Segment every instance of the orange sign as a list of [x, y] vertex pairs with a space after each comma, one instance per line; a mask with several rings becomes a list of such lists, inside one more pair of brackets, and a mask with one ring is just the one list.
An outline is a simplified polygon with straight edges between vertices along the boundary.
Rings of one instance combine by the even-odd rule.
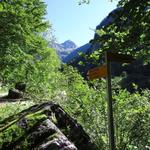
[[94, 68], [89, 70], [87, 74], [88, 75], [88, 79], [91, 80], [103, 77], [106, 77], [107, 75], [107, 66], [106, 65], [102, 65], [102, 66]]
[[110, 61], [119, 62], [126, 63], [130, 63], [134, 61], [135, 60], [131, 55], [121, 54], [116, 53], [112, 52], [107, 52], [107, 60]]

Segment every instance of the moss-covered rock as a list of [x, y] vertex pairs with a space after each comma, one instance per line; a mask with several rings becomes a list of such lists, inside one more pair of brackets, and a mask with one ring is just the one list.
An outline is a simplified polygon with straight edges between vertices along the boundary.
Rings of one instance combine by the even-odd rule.
[[19, 150], [38, 149], [43, 150], [47, 149], [52, 150], [91, 150], [95, 149], [94, 146], [90, 140], [89, 136], [86, 134], [82, 127], [78, 124], [76, 120], [72, 119], [60, 106], [52, 103], [43, 103], [45, 104], [37, 105], [33, 106], [29, 108], [14, 116], [12, 116], [0, 122], [0, 149], [4, 150], [8, 149]]

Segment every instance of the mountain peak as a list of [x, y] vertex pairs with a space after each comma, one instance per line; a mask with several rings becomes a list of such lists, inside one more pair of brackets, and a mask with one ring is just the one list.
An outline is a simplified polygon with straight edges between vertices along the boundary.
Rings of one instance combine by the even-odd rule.
[[69, 48], [73, 49], [77, 48], [77, 46], [74, 42], [70, 40], [66, 40], [65, 42], [61, 44], [63, 47], [68, 49]]
[[53, 46], [54, 50], [55, 48], [58, 55], [63, 62], [65, 61], [65, 57], [67, 56], [78, 47], [76, 45], [73, 41], [69, 40], [64, 41], [66, 42], [60, 44], [55, 42], [51, 45], [52, 48]]

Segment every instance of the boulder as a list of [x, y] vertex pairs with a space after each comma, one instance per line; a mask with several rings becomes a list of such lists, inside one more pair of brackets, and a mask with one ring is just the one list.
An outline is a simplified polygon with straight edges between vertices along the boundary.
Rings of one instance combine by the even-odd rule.
[[17, 82], [15, 86], [15, 90], [16, 89], [20, 91], [25, 92], [26, 86], [26, 84], [22, 82]]
[[18, 82], [17, 84], [16, 82], [15, 88], [11, 89], [9, 89], [8, 93], [9, 94], [2, 97], [0, 97], [0, 102], [11, 101], [16, 101], [18, 99], [22, 99], [23, 98], [26, 86], [26, 84], [22, 82]]
[[23, 98], [23, 92], [20, 91], [16, 89], [9, 89], [8, 95], [7, 98], [12, 99], [18, 99]]
[[3, 150], [9, 149], [10, 150], [25, 150], [29, 149], [40, 150], [94, 150], [95, 146], [91, 141], [89, 137], [80, 124], [78, 124], [76, 120], [70, 117], [63, 109], [63, 108], [58, 105], [51, 102], [47, 102], [49, 103], [44, 103], [39, 105], [35, 105], [23, 111], [16, 115], [10, 117], [0, 122], [0, 149]]

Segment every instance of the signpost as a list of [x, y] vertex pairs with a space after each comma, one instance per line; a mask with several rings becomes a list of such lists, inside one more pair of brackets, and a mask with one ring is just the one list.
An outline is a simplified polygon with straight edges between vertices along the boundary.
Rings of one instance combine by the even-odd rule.
[[99, 78], [106, 77], [107, 73], [107, 67], [105, 64], [99, 67], [94, 68], [89, 70], [87, 74], [88, 75], [88, 79], [91, 80]]
[[105, 59], [107, 66], [107, 74], [106, 78], [107, 84], [107, 90], [106, 88], [107, 94], [107, 110], [108, 124], [108, 128], [109, 142], [110, 150], [115, 150], [115, 139], [114, 135], [115, 137], [114, 130], [114, 125], [113, 112], [112, 97], [111, 81], [111, 64], [108, 58], [108, 54], [106, 51], [105, 55]]
[[91, 80], [103, 77], [106, 77], [107, 83], [107, 105], [108, 125], [109, 142], [110, 150], [115, 150], [115, 138], [114, 127], [113, 110], [112, 97], [111, 80], [111, 63], [112, 61], [126, 63], [130, 63], [134, 61], [135, 59], [130, 55], [121, 54], [110, 52], [106, 52], [105, 54], [105, 58], [106, 64], [96, 68], [90, 69], [87, 74], [88, 75], [88, 79]]
[[116, 62], [129, 63], [133, 62], [135, 59], [130, 55], [124, 54], [120, 54], [112, 52], [106, 52], [107, 54], [107, 60], [111, 62], [114, 62], [112, 61]]

